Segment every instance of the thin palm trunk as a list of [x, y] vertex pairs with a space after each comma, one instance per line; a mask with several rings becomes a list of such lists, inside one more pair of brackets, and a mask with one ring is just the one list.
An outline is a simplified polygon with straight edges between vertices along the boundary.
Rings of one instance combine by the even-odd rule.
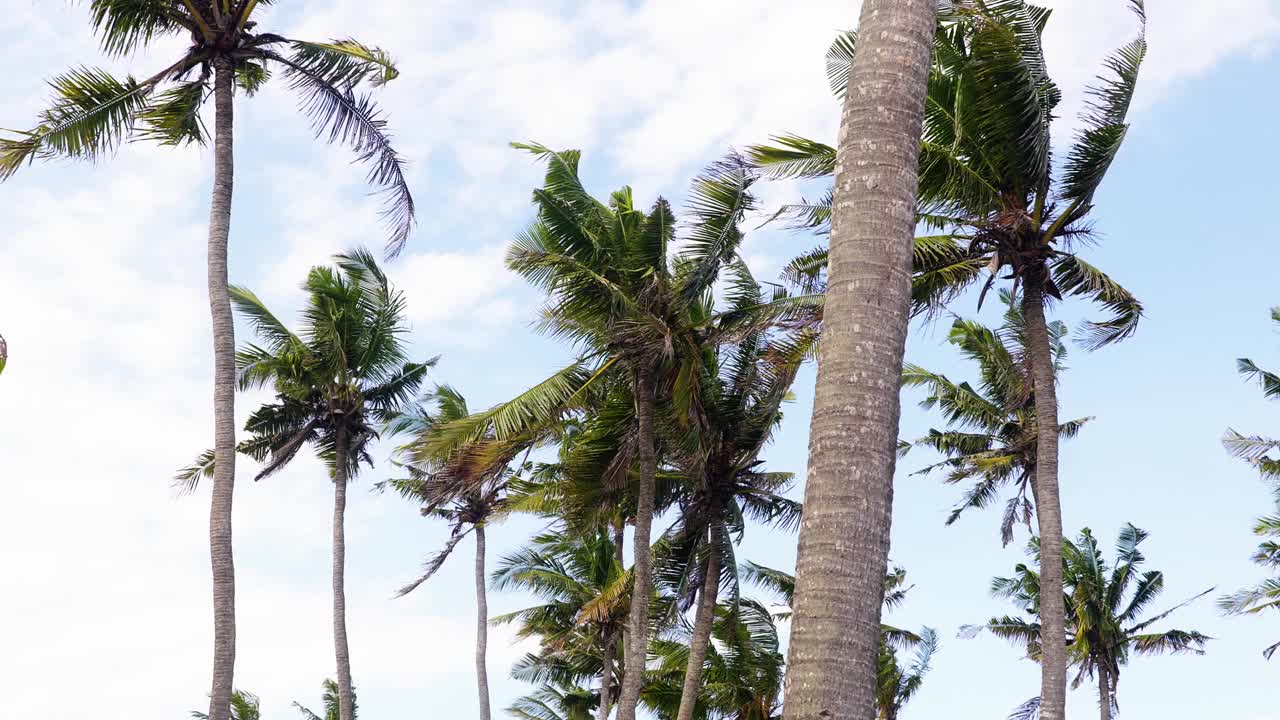
[[339, 430], [335, 445], [334, 468], [333, 564], [332, 568], [333, 626], [339, 697], [339, 720], [354, 720], [354, 701], [346, 622], [345, 599], [345, 513], [347, 489], [347, 438], [344, 431]]
[[233, 189], [233, 68], [229, 59], [221, 57], [215, 60], [214, 100], [215, 104], [214, 171], [208, 238], [207, 261], [208, 291], [211, 314], [214, 356], [214, 466], [209, 528], [213, 589], [214, 647], [209, 716], [212, 720], [229, 720], [233, 689], [236, 646], [235, 585], [232, 538], [232, 514], [235, 468], [234, 390], [235, 374], [234, 361], [235, 345], [233, 321], [228, 288], [228, 245]]
[[869, 720], [875, 717], [881, 606], [887, 560], [900, 407], [899, 390], [909, 315], [912, 252], [922, 118], [935, 26], [936, 0], [864, 0], [857, 48], [842, 113], [830, 249], [829, 278], [814, 409], [811, 420], [810, 459], [799, 542], [795, 600], [784, 705], [785, 720]]
[[[626, 623], [614, 630], [611, 649], [618, 663], [618, 671], [617, 680], [619, 685], [625, 682], [626, 670], [626, 652], [629, 645], [629, 627]], [[620, 515], [614, 524], [613, 533], [615, 560], [619, 568], [625, 568], [625, 517]], [[603, 691], [604, 685], [602, 680], [602, 695], [600, 720], [607, 720], [612, 704], [612, 698], [610, 694]], [[609, 663], [606, 661], [605, 676], [609, 674]], [[610, 683], [609, 691], [613, 693], [614, 685]]]
[[1113, 695], [1108, 672], [1105, 667], [1099, 667], [1098, 679], [1099, 685], [1100, 720], [1111, 720], [1112, 716]]
[[477, 612], [477, 630], [475, 656], [480, 720], [490, 720], [490, 703], [486, 664], [487, 648], [487, 619], [488, 615], [487, 604], [485, 565], [486, 547], [484, 524], [477, 524], [475, 528], [476, 546], [475, 569], [475, 581]]
[[617, 630], [609, 629], [603, 642], [602, 653], [602, 664], [600, 692], [600, 702], [598, 712], [598, 720], [607, 720], [611, 711], [612, 672], [617, 652]]
[[1036, 505], [1040, 536], [1041, 570], [1040, 616], [1042, 645], [1041, 719], [1046, 720], [1065, 720], [1066, 680], [1065, 604], [1063, 590], [1063, 554], [1062, 522], [1058, 478], [1058, 405], [1056, 397], [1055, 376], [1045, 313], [1042, 280], [1033, 273], [1024, 279], [1023, 313], [1027, 330], [1027, 355], [1031, 370], [1037, 422]]
[[653, 370], [646, 368], [636, 372], [636, 400], [639, 473], [633, 552], [633, 587], [630, 610], [626, 666], [618, 707], [618, 720], [635, 720], [647, 654], [649, 631], [649, 603], [653, 580], [651, 566], [651, 530], [655, 491], [657, 465], [653, 416], [655, 401]]
[[713, 544], [717, 529], [713, 528], [709, 533], [711, 540], [708, 547], [708, 556], [704, 565], [704, 580], [696, 610], [691, 639], [689, 655], [677, 720], [692, 720], [700, 692], [702, 675], [711, 634], [720, 580], [720, 556]]

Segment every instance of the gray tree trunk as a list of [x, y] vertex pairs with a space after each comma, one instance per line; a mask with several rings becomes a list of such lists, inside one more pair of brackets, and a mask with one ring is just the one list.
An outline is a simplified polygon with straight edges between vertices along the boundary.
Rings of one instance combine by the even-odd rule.
[[798, 550], [797, 576], [784, 705], [784, 720], [869, 720], [875, 717], [881, 605], [889, 544], [893, 481], [900, 409], [899, 390], [909, 315], [912, 252], [922, 119], [935, 26], [936, 0], [863, 0], [856, 52], [842, 113], [836, 174], [828, 285], [809, 450], [809, 464]]
[[[606, 651], [612, 651], [612, 656], [606, 655], [606, 665], [602, 680], [602, 695], [599, 720], [607, 720], [612, 707], [613, 694], [616, 687], [622, 683], [625, 676], [625, 656], [628, 643], [628, 626], [624, 625], [615, 631], [606, 647]], [[613, 536], [615, 560], [619, 568], [625, 569], [625, 517], [620, 515], [613, 527]], [[618, 664], [617, 685], [612, 682], [610, 666], [612, 659], [616, 659]], [[610, 681], [608, 686], [603, 685], [606, 677]]]
[[1032, 273], [1024, 278], [1023, 313], [1027, 330], [1027, 356], [1031, 369], [1037, 425], [1036, 508], [1040, 539], [1040, 616], [1043, 653], [1042, 659], [1041, 720], [1065, 720], [1067, 658], [1066, 654], [1062, 521], [1058, 477], [1058, 405], [1056, 397], [1055, 374], [1045, 313], [1042, 278]]
[[608, 720], [611, 708], [611, 701], [613, 665], [615, 661], [617, 650], [617, 637], [615, 631], [609, 631], [603, 642], [600, 699], [598, 710], [598, 720]]
[[234, 72], [230, 59], [218, 58], [215, 62], [214, 98], [215, 102], [214, 169], [207, 252], [207, 277], [214, 352], [214, 465], [209, 530], [213, 588], [214, 646], [209, 716], [213, 720], [229, 720], [234, 681], [236, 645], [235, 586], [232, 538], [232, 518], [235, 466], [234, 394], [235, 372], [234, 361], [235, 345], [233, 321], [228, 288], [228, 246], [233, 190], [233, 88]]
[[719, 554], [713, 546], [716, 528], [709, 530], [712, 539], [704, 569], [705, 575], [696, 611], [690, 644], [689, 658], [686, 670], [677, 720], [692, 720], [701, 688], [701, 680], [712, 631], [720, 580], [721, 563]]
[[639, 479], [633, 548], [633, 588], [631, 602], [625, 667], [617, 714], [618, 720], [635, 720], [647, 656], [649, 633], [649, 602], [653, 583], [651, 563], [651, 530], [655, 491], [657, 465], [653, 416], [655, 397], [653, 370], [646, 368], [636, 372], [636, 400]]
[[488, 615], [487, 602], [485, 565], [486, 547], [485, 530], [483, 524], [477, 524], [475, 528], [476, 546], [475, 571], [475, 582], [477, 609], [477, 631], [475, 657], [480, 720], [490, 720], [491, 714], [486, 662], [487, 650], [487, 619]]
[[1100, 715], [1100, 720], [1111, 720], [1112, 716], [1113, 695], [1108, 671], [1100, 666], [1098, 675], [1099, 689]]
[[345, 596], [345, 512], [348, 480], [347, 465], [348, 450], [346, 433], [339, 430], [335, 445], [334, 469], [333, 563], [332, 567], [333, 625], [339, 696], [339, 720], [354, 720], [354, 701], [346, 622]]

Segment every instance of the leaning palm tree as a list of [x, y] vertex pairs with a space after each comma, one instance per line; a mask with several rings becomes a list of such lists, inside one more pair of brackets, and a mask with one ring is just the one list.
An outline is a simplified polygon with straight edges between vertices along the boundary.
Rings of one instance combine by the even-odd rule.
[[[533, 193], [539, 219], [509, 248], [507, 265], [548, 293], [540, 325], [544, 331], [574, 343], [581, 352], [580, 359], [515, 399], [443, 428], [427, 451], [443, 457], [490, 433], [499, 443], [558, 424], [567, 415], [590, 405], [589, 397], [624, 383], [633, 404], [625, 417], [631, 429], [606, 464], [612, 471], [603, 482], [636, 482], [634, 548], [635, 591], [629, 623], [631, 638], [647, 638], [653, 580], [651, 544], [659, 459], [656, 410], [674, 398], [688, 398], [707, 340], [709, 319], [701, 311], [724, 266], [734, 259], [744, 236], [738, 225], [755, 203], [749, 191], [756, 178], [736, 156], [713, 165], [694, 181], [687, 217], [685, 247], [676, 261], [668, 256], [668, 246], [675, 237], [675, 217], [667, 201], [658, 199], [647, 213], [636, 208], [630, 187], [613, 192], [606, 204], [587, 193], [577, 172], [580, 153], [522, 144], [548, 163], [546, 183]], [[635, 720], [641, 680], [638, 673], [627, 673], [619, 700], [619, 720]], [[639, 641], [628, 643], [626, 667], [644, 667], [647, 644]], [[693, 420], [689, 413], [674, 413], [674, 422], [686, 424]]]
[[[418, 450], [430, 442], [432, 434], [445, 424], [470, 417], [466, 398], [451, 386], [440, 385], [416, 406], [393, 420], [388, 427], [389, 432], [412, 435], [412, 439], [399, 450], [407, 460], [408, 478], [392, 480], [385, 484], [421, 506], [422, 516], [442, 519], [450, 524], [450, 537], [443, 548], [428, 560], [421, 576], [399, 590], [398, 596], [407, 595], [428, 580], [441, 568], [456, 546], [470, 533], [475, 537], [474, 575], [477, 609], [476, 668], [480, 719], [487, 720], [491, 717], [487, 667], [487, 644], [488, 608], [486, 588], [486, 527], [509, 511], [508, 486], [514, 475], [508, 464], [515, 453], [528, 443], [507, 443], [504, 451], [494, 455], [492, 447], [472, 447], [444, 460], [425, 458], [423, 463], [415, 462]], [[496, 445], [491, 439], [475, 445]], [[476, 459], [487, 454], [491, 459], [481, 462]]]
[[364, 249], [336, 256], [337, 268], [313, 267], [303, 287], [308, 293], [301, 334], [288, 329], [249, 289], [232, 287], [232, 297], [239, 311], [250, 323], [264, 344], [248, 344], [236, 355], [241, 390], [273, 386], [276, 399], [255, 411], [245, 425], [252, 437], [243, 444], [245, 452], [265, 462], [257, 478], [268, 477], [288, 465], [305, 445], [311, 445], [328, 467], [334, 492], [333, 540], [333, 622], [340, 720], [353, 720], [354, 706], [346, 624], [345, 589], [345, 515], [348, 483], [358, 475], [362, 464], [371, 464], [370, 446], [378, 436], [375, 427], [398, 417], [420, 385], [433, 362], [407, 363], [403, 295], [392, 287], [373, 256]]
[[874, 707], [883, 577], [887, 568], [892, 482], [896, 458], [899, 409], [898, 384], [902, 366], [910, 302], [910, 271], [920, 137], [936, 11], [934, 3], [897, 0], [864, 0], [860, 28], [864, 41], [847, 77], [831, 241], [831, 273], [811, 430], [810, 457], [798, 551], [797, 590], [789, 654], [784, 715], [789, 720], [854, 716]]
[[[320, 715], [307, 708], [297, 701], [293, 702], [293, 707], [297, 709], [305, 720], [340, 720], [340, 692], [337, 683], [331, 679], [326, 678], [323, 683], [322, 707], [324, 708], [324, 714]], [[352, 690], [352, 717], [358, 717], [358, 708], [355, 703], [355, 694]]]
[[[234, 690], [228, 704], [228, 717], [232, 720], [261, 720], [259, 699], [256, 695], [241, 690]], [[192, 711], [189, 716], [195, 720], [209, 720], [209, 715], [199, 711]]]
[[[1037, 514], [1047, 567], [1044, 583], [1059, 585], [1057, 558], [1061, 555], [1061, 516], [1057, 477], [1057, 400], [1046, 305], [1065, 296], [1079, 296], [1101, 304], [1113, 317], [1084, 325], [1084, 345], [1095, 349], [1133, 334], [1143, 308], [1122, 286], [1075, 254], [1075, 245], [1090, 236], [1090, 215], [1097, 190], [1118, 153], [1129, 127], [1126, 118], [1146, 49], [1144, 0], [1128, 0], [1143, 27], [1140, 35], [1106, 60], [1108, 75], [1090, 90], [1091, 99], [1075, 141], [1060, 166], [1050, 162], [1051, 126], [1060, 93], [1047, 74], [1040, 38], [1050, 11], [1019, 0], [957, 1], [946, 4], [945, 20], [934, 38], [935, 63], [930, 77], [919, 166], [920, 183], [915, 219], [944, 234], [916, 239], [912, 300], [918, 310], [936, 310], [990, 272], [978, 302], [1002, 273], [1019, 288], [1028, 334], [1027, 351], [1038, 422], [1036, 478]], [[1046, 720], [1064, 720], [1067, 659], [1051, 641], [1043, 667], [1043, 713]], [[1043, 609], [1046, 636], [1062, 635], [1064, 609], [1052, 593]], [[842, 282], [835, 253], [841, 195], [837, 183], [828, 286]], [[798, 270], [813, 273], [827, 266], [823, 252], [802, 258]], [[855, 57], [855, 39], [851, 34], [836, 43], [836, 56]], [[833, 79], [841, 88], [849, 74], [848, 61], [832, 63]], [[786, 150], [802, 154], [819, 146], [792, 142]], [[847, 312], [831, 308], [826, 316], [845, 322]]]
[[116, 77], [101, 69], [79, 67], [52, 78], [53, 101], [34, 128], [0, 137], [0, 183], [36, 159], [72, 158], [93, 160], [110, 155], [125, 139], [151, 140], [170, 146], [205, 143], [210, 137], [201, 112], [206, 99], [213, 96], [214, 167], [208, 238], [208, 287], [214, 350], [215, 469], [211, 502], [210, 535], [214, 603], [214, 653], [210, 714], [213, 720], [226, 720], [232, 692], [235, 654], [234, 577], [231, 522], [235, 452], [234, 422], [235, 344], [226, 270], [233, 187], [233, 111], [236, 88], [249, 97], [262, 87], [277, 68], [300, 98], [300, 110], [313, 121], [317, 136], [349, 146], [370, 168], [368, 181], [385, 192], [384, 216], [390, 226], [388, 254], [395, 254], [407, 240], [414, 219], [414, 205], [400, 157], [393, 147], [384, 116], [369, 95], [357, 92], [362, 85], [381, 86], [399, 75], [387, 52], [349, 39], [321, 42], [296, 40], [259, 29], [254, 12], [273, 4], [273, 0], [89, 0], [91, 22], [105, 54], [115, 57], [130, 55], [161, 38], [180, 37], [190, 41], [174, 62], [141, 79]]
[[[955, 319], [948, 340], [968, 359], [978, 364], [978, 382], [954, 382], [945, 376], [908, 363], [904, 370], [903, 385], [928, 389], [920, 407], [939, 410], [947, 423], [946, 429], [933, 429], [913, 444], [933, 449], [947, 458], [917, 471], [921, 476], [937, 470], [945, 471], [946, 484], [972, 483], [945, 521], [950, 526], [967, 510], [986, 507], [995, 502], [1004, 486], [1012, 484], [1015, 493], [1005, 504], [1000, 530], [1003, 545], [1011, 543], [1016, 525], [1022, 523], [1032, 532], [1033, 503], [1029, 497], [1036, 471], [1038, 433], [1033, 393], [1025, 369], [1026, 327], [1020, 306], [1010, 292], [1001, 290], [1001, 299], [1007, 308], [1003, 325], [994, 330], [970, 320]], [[1055, 375], [1064, 370], [1066, 326], [1059, 322], [1048, 324]], [[1081, 418], [1060, 424], [1059, 437], [1073, 437], [1090, 418]]]
[[[1085, 528], [1075, 542], [1064, 541], [1064, 602], [1067, 612], [1066, 652], [1071, 666], [1078, 669], [1071, 687], [1079, 687], [1085, 679], [1097, 680], [1101, 720], [1109, 720], [1118, 710], [1116, 690], [1122, 668], [1128, 664], [1131, 654], [1146, 655], [1190, 653], [1200, 655], [1209, 637], [1198, 632], [1174, 629], [1151, 633], [1148, 628], [1213, 590], [1207, 590], [1163, 612], [1143, 618], [1164, 589], [1163, 572], [1141, 570], [1145, 559], [1138, 547], [1149, 535], [1131, 524], [1121, 528], [1116, 547], [1116, 561], [1113, 567], [1106, 562], [1091, 531]], [[1042, 580], [1039, 570], [1043, 560], [1038, 540], [1032, 539], [1027, 550], [1037, 568], [1019, 563], [1013, 577], [992, 580], [992, 595], [1013, 601], [1027, 617], [1008, 616], [993, 618], [983, 625], [963, 627], [961, 635], [972, 636], [984, 631], [1024, 646], [1029, 658], [1042, 662], [1045, 654], [1039, 614], [1043, 607]], [[1019, 713], [1029, 715], [1044, 708], [1034, 699], [1020, 708]]]
[[[1264, 436], [1247, 436], [1229, 429], [1224, 438], [1223, 443], [1231, 453], [1250, 462], [1272, 487], [1280, 502], [1280, 461], [1274, 451], [1280, 449], [1280, 441]], [[1219, 607], [1228, 614], [1257, 614], [1270, 610], [1280, 610], [1280, 576], [1267, 580], [1252, 588], [1245, 589], [1220, 599]], [[1280, 568], [1280, 515], [1259, 518], [1253, 532], [1264, 539], [1252, 559], [1256, 564], [1273, 571]], [[1280, 398], [1280, 376], [1261, 368], [1250, 359], [1242, 358], [1237, 361], [1238, 371], [1248, 379], [1259, 383], [1268, 399]], [[1269, 659], [1280, 647], [1280, 642], [1264, 648], [1263, 655]], [[1280, 325], [1280, 307], [1271, 309], [1272, 321]]]

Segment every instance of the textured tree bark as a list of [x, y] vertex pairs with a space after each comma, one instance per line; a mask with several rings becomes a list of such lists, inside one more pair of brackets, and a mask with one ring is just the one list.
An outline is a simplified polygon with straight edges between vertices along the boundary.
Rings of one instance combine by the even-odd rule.
[[209, 716], [213, 720], [229, 720], [234, 681], [236, 645], [235, 586], [232, 538], [232, 516], [235, 470], [234, 386], [235, 378], [234, 356], [235, 350], [234, 328], [228, 288], [228, 246], [233, 188], [233, 66], [228, 58], [214, 60], [215, 72], [214, 92], [215, 108], [214, 171], [207, 251], [207, 277], [214, 352], [214, 465], [209, 530], [213, 593], [214, 637], [213, 669]]
[[[721, 565], [719, 553], [709, 546], [709, 553], [704, 567], [705, 577], [696, 611], [690, 644], [689, 658], [686, 670], [677, 720], [692, 720], [700, 692], [702, 674], [712, 630], [719, 587]], [[714, 528], [708, 533], [714, 538], [716, 529]]]
[[1024, 277], [1023, 312], [1027, 330], [1027, 352], [1031, 370], [1037, 422], [1036, 507], [1040, 538], [1040, 612], [1042, 652], [1041, 720], [1065, 720], [1066, 684], [1065, 603], [1063, 591], [1062, 521], [1058, 477], [1058, 405], [1048, 330], [1044, 310], [1042, 279], [1033, 273]]
[[348, 477], [347, 468], [348, 440], [345, 432], [339, 429], [335, 443], [334, 468], [333, 563], [332, 567], [333, 625], [339, 699], [339, 720], [354, 720], [354, 701], [346, 622], [345, 601], [345, 513]]
[[1113, 702], [1109, 674], [1105, 668], [1100, 667], [1098, 672], [1099, 692], [1100, 716], [1100, 720], [1111, 720], [1112, 716], [1112, 704]]
[[487, 604], [485, 565], [486, 545], [484, 524], [477, 524], [475, 528], [476, 546], [475, 571], [475, 583], [477, 607], [477, 631], [475, 657], [480, 720], [490, 720], [491, 714], [486, 662], [487, 650], [487, 619], [488, 615]]
[[615, 632], [611, 631], [604, 639], [602, 650], [602, 662], [600, 698], [600, 703], [598, 709], [598, 720], [608, 720], [611, 708], [612, 676], [612, 668], [617, 654], [617, 638]]
[[936, 0], [864, 0], [854, 61], [842, 113], [830, 249], [829, 279], [809, 451], [809, 464], [798, 550], [797, 581], [784, 704], [785, 720], [869, 720], [875, 717], [880, 618], [890, 533], [892, 495], [900, 406], [899, 389], [909, 314], [912, 251], [922, 118], [935, 26]]
[[647, 368], [636, 371], [636, 398], [639, 474], [633, 552], [633, 570], [634, 576], [626, 651], [626, 667], [618, 707], [617, 720], [635, 720], [647, 654], [649, 633], [649, 602], [653, 582], [651, 564], [651, 529], [654, 501], [657, 464], [653, 418], [655, 395], [653, 370]]

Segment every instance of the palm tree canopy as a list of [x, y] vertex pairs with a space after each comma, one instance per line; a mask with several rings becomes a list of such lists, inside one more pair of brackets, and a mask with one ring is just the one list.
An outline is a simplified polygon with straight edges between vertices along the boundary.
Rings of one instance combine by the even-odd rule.
[[[1165, 589], [1163, 572], [1142, 570], [1145, 559], [1139, 548], [1149, 534], [1130, 524], [1121, 529], [1116, 543], [1114, 564], [1106, 561], [1092, 532], [1085, 528], [1074, 542], [1065, 539], [1063, 556], [1068, 654], [1070, 664], [1078, 670], [1073, 687], [1104, 672], [1113, 685], [1132, 654], [1203, 654], [1203, 647], [1211, 638], [1197, 631], [1175, 629], [1153, 632], [1150, 627], [1213, 590], [1207, 590], [1160, 613], [1150, 614], [1151, 607]], [[972, 636], [985, 631], [1025, 647], [1028, 657], [1038, 660], [1041, 653], [1038, 615], [1041, 596], [1038, 568], [1019, 563], [1013, 576], [992, 579], [992, 596], [1011, 600], [1025, 615], [993, 618], [983, 625], [964, 627], [961, 635]], [[1033, 537], [1026, 550], [1036, 567], [1039, 563], [1039, 542]]]
[[[1133, 334], [1143, 310], [1135, 296], [1074, 252], [1080, 241], [1090, 238], [1089, 215], [1096, 192], [1119, 151], [1128, 129], [1126, 118], [1146, 49], [1144, 0], [1128, 0], [1142, 27], [1138, 37], [1119, 49], [1104, 62], [1107, 74], [1089, 89], [1089, 102], [1080, 120], [1080, 128], [1062, 163], [1051, 162], [1053, 112], [1061, 97], [1046, 68], [1040, 39], [1051, 11], [1019, 0], [940, 3], [920, 160], [919, 218], [922, 226], [938, 233], [917, 238], [914, 265], [913, 303], [917, 312], [935, 312], [989, 272], [982, 297], [1004, 269], [1016, 284], [1033, 275], [1050, 297], [1079, 296], [1097, 303], [1113, 315], [1105, 320], [1085, 323], [1080, 339], [1093, 349]], [[776, 177], [826, 178], [834, 174], [835, 150], [829, 145], [786, 134], [748, 151], [753, 164]], [[821, 247], [794, 259], [784, 275], [808, 293], [825, 288], [826, 249]], [[844, 92], [857, 35], [848, 32], [836, 40], [827, 57], [833, 91]], [[829, 233], [831, 192], [820, 200], [783, 207], [780, 213], [795, 218], [801, 226]]]
[[[261, 720], [259, 697], [253, 694], [242, 690], [236, 690], [231, 694], [230, 711], [230, 720]], [[195, 720], [208, 720], [209, 715], [200, 711], [192, 711], [189, 716]]]
[[88, 3], [94, 29], [103, 51], [113, 57], [129, 55], [162, 38], [179, 37], [190, 41], [185, 51], [170, 64], [140, 79], [130, 75], [121, 79], [100, 68], [76, 67], [48, 81], [54, 98], [31, 129], [0, 137], [0, 182], [36, 159], [65, 158], [92, 160], [111, 154], [124, 140], [148, 140], [167, 145], [202, 144], [209, 138], [201, 115], [204, 102], [210, 96], [214, 62], [229, 61], [234, 69], [239, 90], [252, 96], [278, 72], [299, 98], [299, 110], [312, 121], [316, 136], [350, 147], [360, 161], [369, 167], [367, 181], [385, 195], [382, 213], [388, 227], [387, 255], [395, 255], [404, 246], [414, 223], [415, 207], [405, 174], [405, 163], [394, 147], [382, 112], [364, 87], [379, 88], [400, 74], [388, 52], [349, 38], [318, 42], [284, 37], [258, 28], [254, 12], [274, 4], [272, 0], [92, 0]]
[[[325, 710], [323, 715], [317, 714], [296, 701], [292, 704], [300, 713], [305, 720], [339, 720], [339, 692], [337, 683], [331, 679], [325, 679], [323, 683], [322, 706]], [[354, 689], [353, 691], [353, 704], [354, 702]], [[358, 708], [353, 707], [353, 712]]]
[[[908, 362], [904, 367], [903, 386], [925, 388], [926, 395], [919, 405], [926, 410], [938, 409], [947, 424], [944, 429], [933, 429], [913, 445], [930, 448], [947, 458], [917, 471], [921, 475], [942, 470], [946, 484], [972, 483], [947, 518], [947, 525], [954, 523], [966, 510], [987, 507], [997, 501], [1000, 491], [1012, 482], [1015, 494], [1006, 502], [1000, 529], [1003, 544], [1011, 543], [1016, 525], [1020, 523], [1032, 531], [1033, 501], [1028, 495], [1035, 475], [1038, 442], [1034, 396], [1026, 369], [1026, 327], [1019, 303], [1010, 291], [1001, 290], [1001, 299], [1006, 308], [1003, 325], [993, 330], [973, 320], [955, 319], [948, 340], [969, 360], [978, 364], [978, 382], [958, 382]], [[1057, 378], [1065, 368], [1067, 329], [1061, 322], [1049, 323], [1050, 346]], [[1059, 424], [1061, 437], [1073, 437], [1090, 418], [1085, 417]]]

